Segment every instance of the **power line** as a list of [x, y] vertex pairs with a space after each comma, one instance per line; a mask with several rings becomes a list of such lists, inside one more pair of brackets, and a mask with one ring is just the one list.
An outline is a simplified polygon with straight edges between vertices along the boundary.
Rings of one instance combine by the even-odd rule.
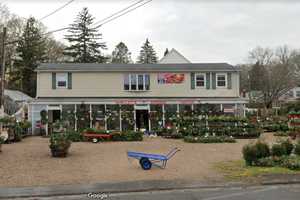
[[142, 2], [146, 0], [140, 0], [128, 6], [127, 7], [120, 10], [107, 17], [103, 18], [103, 19], [98, 21], [94, 23], [94, 25], [98, 24], [116, 15], [123, 12], [124, 11]]
[[123, 14], [117, 15], [117, 16], [110, 19], [95, 27], [96, 28], [98, 28], [104, 25], [105, 24], [110, 22], [124, 15], [137, 9], [140, 7], [144, 6], [144, 5], [149, 3], [153, 0], [149, 0], [145, 2], [146, 3], [140, 4], [140, 5], [128, 10], [127, 11], [122, 13]]
[[60, 7], [50, 13], [39, 19], [39, 21], [41, 21], [50, 16], [54, 14], [64, 8], [70, 4], [74, 1], [76, 0], [71, 0], [67, 2], [67, 3]]
[[[141, 0], [123, 9], [122, 10], [122, 11], [126, 10], [128, 11], [121, 13], [123, 14], [118, 15], [117, 14], [121, 12], [121, 10], [108, 17], [105, 18], [93, 24], [96, 24], [100, 22], [104, 21], [103, 23], [95, 27], [96, 28], [98, 28], [104, 25], [105, 24], [110, 22], [126, 14], [135, 10], [140, 7], [145, 5], [146, 4], [151, 2], [153, 0], [149, 0], [144, 3], [141, 4], [131, 9], [127, 10], [129, 8], [145, 0]], [[58, 32], [69, 29], [69, 27], [65, 27], [63, 28], [62, 28], [50, 31], [46, 33], [40, 34], [43, 36], [48, 35], [53, 33]], [[19, 40], [9, 41], [11, 42], [6, 42], [5, 45], [13, 44], [18, 42], [22, 40], [23, 39], [17, 39]], [[111, 17], [112, 16], [116, 16], [114, 17], [112, 19]], [[110, 20], [105, 21], [105, 19], [108, 19]], [[71, 0], [73, 1], [75, 0]]]

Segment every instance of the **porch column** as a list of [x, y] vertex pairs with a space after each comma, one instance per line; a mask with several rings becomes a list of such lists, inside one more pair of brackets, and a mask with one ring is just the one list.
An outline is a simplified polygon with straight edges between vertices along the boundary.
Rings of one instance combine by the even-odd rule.
[[179, 104], [177, 104], [177, 109], [176, 114], [177, 112], [177, 117], [179, 117]]
[[133, 110], [134, 114], [134, 130], [135, 132], [137, 128], [136, 125], [136, 113], [135, 104], [134, 106], [134, 112]]
[[165, 104], [162, 104], [162, 108], [163, 120], [163, 127], [165, 127]]
[[243, 106], [243, 117], [246, 117], [246, 107], [244, 103]]
[[148, 110], [148, 116], [150, 117], [148, 117], [149, 131], [151, 131], [151, 119], [150, 118], [151, 106], [152, 105], [148, 104], [149, 109]]
[[237, 112], [237, 103], [235, 103], [235, 115], [236, 117], [238, 113]]
[[105, 130], [107, 130], [107, 118], [106, 114], [107, 106], [105, 103], [104, 106], [105, 110], [104, 108], [104, 114], [105, 126]]
[[221, 102], [220, 106], [220, 110], [223, 111], [223, 104]]
[[75, 121], [75, 125], [74, 123], [75, 127], [74, 126], [75, 130], [76, 132], [77, 130], [77, 107], [75, 103], [74, 105], [74, 109]]
[[121, 132], [122, 130], [122, 113], [121, 106], [118, 107], [120, 107], [119, 112], [119, 125], [120, 123], [119, 128]]
[[90, 122], [90, 128], [92, 128], [92, 105], [90, 104], [89, 108]]

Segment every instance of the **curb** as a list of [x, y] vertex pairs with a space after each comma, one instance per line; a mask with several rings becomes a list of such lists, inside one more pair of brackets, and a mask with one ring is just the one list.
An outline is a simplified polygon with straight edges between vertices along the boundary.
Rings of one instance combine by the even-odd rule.
[[57, 185], [49, 186], [27, 187], [5, 188], [0, 188], [0, 199], [28, 198], [29, 197], [47, 197], [60, 196], [77, 195], [81, 195], [91, 193], [129, 193], [138, 192], [161, 191], [171, 190], [188, 189], [201, 189], [222, 188], [226, 188], [249, 187], [267, 185], [265, 186], [276, 185], [300, 184], [300, 180], [282, 180], [276, 179], [278, 180], [263, 181], [253, 184], [242, 182], [229, 182], [220, 184], [214, 183], [209, 184], [206, 182], [197, 182], [175, 181], [161, 181], [157, 180], [151, 181], [137, 181], [131, 182], [109, 183], [82, 184], [80, 185]]
[[54, 196], [75, 195], [79, 195], [91, 193], [129, 193], [138, 192], [161, 191], [169, 190], [188, 189], [198, 189], [221, 188], [240, 187], [247, 186], [240, 182], [232, 182], [224, 184], [211, 184], [200, 182], [193, 182], [171, 181], [156, 181], [137, 181], [131, 182], [109, 183], [82, 184], [80, 185], [58, 185], [50, 186], [28, 187], [4, 188], [0, 188], [0, 199], [26, 198], [27, 197], [47, 197]]

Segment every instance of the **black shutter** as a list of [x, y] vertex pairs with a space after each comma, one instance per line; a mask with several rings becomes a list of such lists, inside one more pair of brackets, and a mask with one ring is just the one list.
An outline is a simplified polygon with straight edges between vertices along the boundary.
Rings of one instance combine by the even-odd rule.
[[211, 88], [210, 83], [211, 85], [210, 81], [211, 83], [210, 78], [210, 73], [208, 73], [210, 72], [206, 73], [206, 89], [210, 89]]
[[68, 89], [72, 89], [72, 73], [68, 72]]
[[227, 73], [227, 87], [228, 89], [232, 89], [232, 75], [229, 71], [229, 73]]
[[213, 72], [212, 75], [212, 89], [216, 89], [216, 73]]
[[56, 73], [52, 73], [52, 89], [56, 89]]
[[195, 73], [191, 73], [191, 89], [195, 89]]

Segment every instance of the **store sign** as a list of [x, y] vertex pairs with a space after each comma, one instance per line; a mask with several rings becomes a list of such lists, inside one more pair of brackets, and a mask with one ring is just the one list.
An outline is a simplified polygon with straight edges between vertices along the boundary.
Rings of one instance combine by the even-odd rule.
[[184, 74], [170, 73], [159, 73], [158, 76], [158, 84], [179, 84], [184, 82]]
[[149, 110], [149, 105], [136, 105], [134, 106], [135, 110]]

